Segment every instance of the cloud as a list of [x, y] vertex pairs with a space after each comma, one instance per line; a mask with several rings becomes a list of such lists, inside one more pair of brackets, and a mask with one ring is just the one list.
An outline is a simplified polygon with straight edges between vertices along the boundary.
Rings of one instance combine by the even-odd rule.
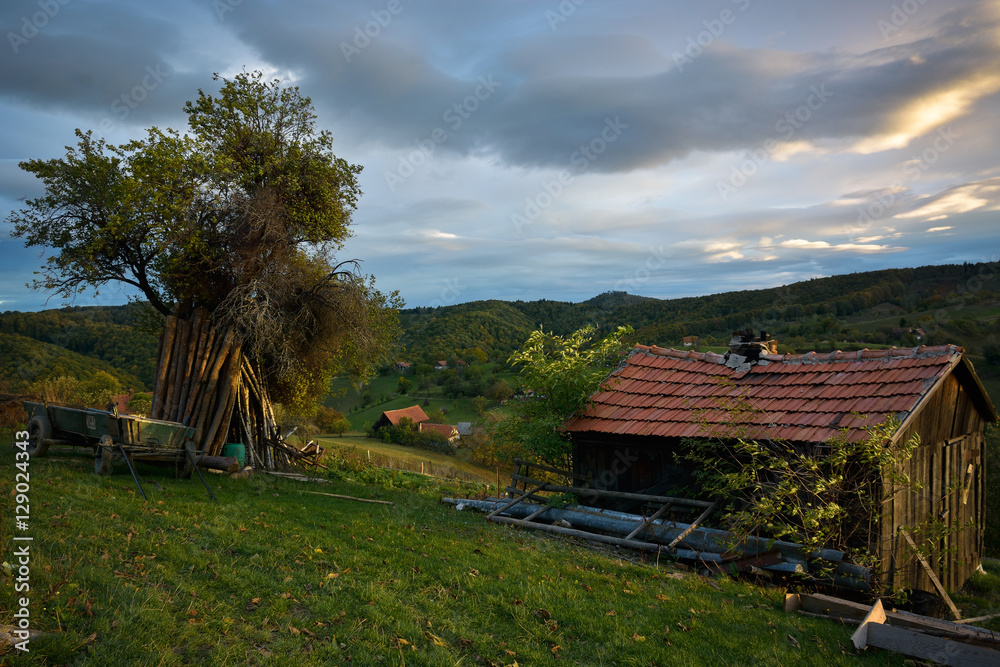
[[989, 207], [996, 210], [1000, 199], [1000, 178], [988, 181], [969, 184], [951, 189], [937, 196], [929, 197], [920, 203], [914, 209], [896, 214], [893, 218], [902, 219], [920, 219], [927, 221], [945, 219], [953, 215], [970, 212], [983, 207]]

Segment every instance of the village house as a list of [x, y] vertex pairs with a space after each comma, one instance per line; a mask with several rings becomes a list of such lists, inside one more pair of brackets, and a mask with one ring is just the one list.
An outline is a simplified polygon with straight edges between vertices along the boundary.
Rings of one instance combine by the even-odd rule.
[[402, 418], [409, 418], [413, 423], [418, 424], [429, 421], [429, 418], [419, 405], [414, 405], [407, 408], [394, 410], [384, 411], [373, 425], [372, 430], [375, 432], [386, 426], [398, 426]]
[[[592, 479], [593, 487], [628, 492], [663, 493], [688, 479], [674, 456], [684, 438], [724, 438], [736, 436], [781, 441], [806, 452], [840, 435], [851, 441], [865, 439], [868, 427], [893, 418], [898, 424], [889, 447], [919, 436], [921, 443], [902, 471], [922, 484], [924, 493], [896, 493], [883, 507], [875, 546], [887, 584], [933, 591], [931, 582], [899, 531], [937, 516], [950, 533], [940, 541], [933, 563], [935, 573], [950, 591], [959, 588], [980, 564], [983, 552], [985, 469], [983, 456], [985, 423], [997, 421], [997, 412], [962, 348], [950, 345], [843, 352], [778, 355], [774, 341], [738, 331], [727, 355], [638, 346], [591, 399], [592, 404], [565, 424], [572, 437], [574, 472]], [[733, 404], [748, 406], [750, 423], [734, 423]]]
[[454, 442], [460, 438], [460, 434], [456, 426], [445, 424], [441, 424], [426, 422], [418, 424], [418, 430], [423, 433], [434, 433], [443, 437], [449, 442]]

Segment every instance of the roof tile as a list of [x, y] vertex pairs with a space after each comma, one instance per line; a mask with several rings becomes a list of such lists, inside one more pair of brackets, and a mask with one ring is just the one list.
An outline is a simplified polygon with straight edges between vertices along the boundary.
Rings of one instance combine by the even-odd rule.
[[[754, 365], [749, 372], [738, 372], [724, 366], [724, 355], [638, 346], [623, 366], [603, 385], [607, 390], [592, 396], [593, 406], [567, 422], [566, 427], [572, 431], [592, 431], [668, 437], [705, 436], [706, 423], [719, 433], [732, 429], [732, 407], [748, 405], [762, 413], [753, 417], [767, 436], [807, 442], [822, 442], [844, 428], [850, 440], [863, 438], [865, 425], [882, 422], [888, 415], [905, 414], [953, 366], [963, 349], [945, 346], [796, 355], [761, 355], [768, 365]], [[851, 412], [868, 414], [867, 420]]]

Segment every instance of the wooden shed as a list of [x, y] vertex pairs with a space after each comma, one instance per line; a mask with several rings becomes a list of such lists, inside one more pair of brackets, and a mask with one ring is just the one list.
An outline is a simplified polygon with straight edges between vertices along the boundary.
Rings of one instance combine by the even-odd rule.
[[[883, 584], [894, 587], [935, 590], [900, 529], [937, 517], [952, 532], [937, 542], [932, 567], [948, 591], [958, 589], [980, 564], [983, 550], [985, 469], [983, 453], [985, 423], [997, 421], [997, 413], [962, 348], [952, 345], [796, 355], [776, 355], [773, 341], [737, 340], [730, 353], [720, 354], [638, 346], [592, 398], [590, 406], [565, 424], [573, 439], [574, 473], [591, 478], [595, 488], [660, 494], [686, 481], [684, 470], [673, 457], [683, 438], [751, 436], [779, 440], [799, 447], [815, 447], [840, 434], [853, 441], [867, 437], [867, 427], [894, 417], [898, 424], [890, 447], [917, 434], [921, 443], [908, 462], [906, 473], [923, 484], [920, 492], [898, 492], [884, 506], [878, 535], [871, 538], [879, 559]], [[732, 412], [725, 408], [737, 399], [752, 407], [753, 423], [734, 425]]]

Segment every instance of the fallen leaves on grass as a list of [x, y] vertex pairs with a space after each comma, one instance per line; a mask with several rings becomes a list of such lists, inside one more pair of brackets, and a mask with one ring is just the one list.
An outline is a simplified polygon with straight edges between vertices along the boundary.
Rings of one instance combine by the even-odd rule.
[[424, 636], [431, 641], [433, 645], [445, 647], [450, 646], [445, 640], [438, 636], [432, 633], [425, 631]]

